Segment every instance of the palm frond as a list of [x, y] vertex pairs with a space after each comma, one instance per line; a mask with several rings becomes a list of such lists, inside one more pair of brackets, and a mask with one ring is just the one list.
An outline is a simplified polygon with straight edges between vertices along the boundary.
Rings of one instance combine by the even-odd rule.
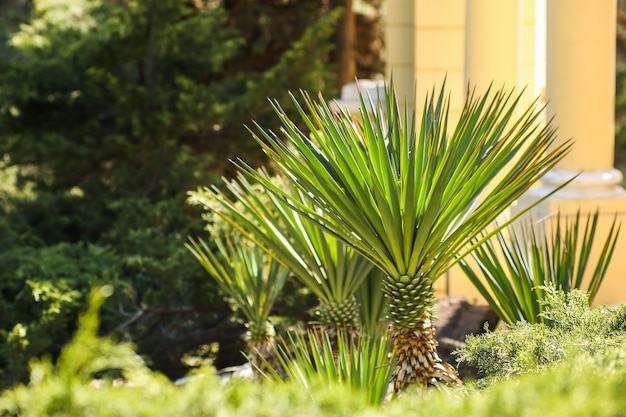
[[384, 324], [386, 305], [382, 290], [384, 281], [386, 277], [385, 273], [381, 271], [377, 268], [373, 268], [357, 290], [356, 295], [360, 309], [362, 326], [361, 331], [369, 335], [378, 334]]
[[[230, 237], [219, 237], [214, 240], [218, 254], [213, 251], [205, 241], [201, 240], [196, 241], [192, 239], [186, 246], [194, 256], [207, 271], [218, 283], [221, 289], [231, 300], [234, 305], [247, 318], [249, 329], [264, 329], [272, 309], [283, 287], [289, 272], [257, 246], [232, 236]], [[253, 335], [253, 337], [263, 337], [268, 335]]]
[[[235, 180], [226, 182], [226, 192], [215, 187], [209, 190], [193, 193], [195, 199], [207, 207], [214, 207], [217, 200], [219, 207], [217, 214], [222, 217], [288, 269], [310, 289], [319, 299], [322, 306], [344, 305], [353, 302], [355, 292], [374, 266], [341, 240], [330, 234], [297, 211], [293, 209], [279, 196], [268, 193], [261, 198], [258, 189], [242, 175]], [[265, 182], [275, 185], [284, 192], [288, 194], [303, 207], [321, 215], [321, 211], [313, 203], [301, 190], [291, 188], [288, 183], [276, 177], [271, 177], [263, 171], [258, 174]], [[234, 196], [229, 198], [227, 194]]]
[[377, 108], [369, 115], [370, 106], [362, 99], [360, 124], [347, 113], [334, 114], [322, 98], [314, 100], [303, 92], [303, 104], [291, 96], [308, 131], [303, 131], [286, 114], [277, 102], [272, 103], [282, 123], [281, 137], [258, 126], [253, 134], [262, 148], [283, 173], [324, 211], [313, 210], [276, 185], [262, 179], [257, 171], [240, 161], [238, 165], [248, 176], [260, 180], [264, 187], [353, 247], [395, 281], [404, 276], [414, 277], [427, 274], [433, 281], [458, 260], [457, 255], [474, 242], [473, 238], [496, 218], [500, 213], [561, 159], [569, 148], [569, 144], [555, 145], [554, 130], [548, 127], [540, 128], [539, 112], [531, 105], [517, 121], [513, 117], [520, 98], [504, 91], [488, 92], [481, 98], [470, 93], [455, 130], [448, 131], [448, 100], [442, 91], [430, 96], [426, 103], [419, 135], [408, 123], [406, 114], [402, 117], [393, 89], [388, 87], [384, 98], [385, 108]]

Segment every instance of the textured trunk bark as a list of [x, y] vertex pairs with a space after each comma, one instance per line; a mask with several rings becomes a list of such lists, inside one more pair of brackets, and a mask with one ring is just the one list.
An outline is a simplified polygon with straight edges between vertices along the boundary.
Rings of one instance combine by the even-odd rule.
[[256, 370], [265, 373], [269, 371], [268, 366], [272, 368], [277, 374], [283, 378], [285, 378], [286, 374], [275, 353], [275, 339], [273, 338], [262, 340], [251, 340], [247, 342], [247, 351], [248, 359], [255, 371]]
[[256, 371], [265, 372], [269, 371], [268, 366], [272, 368], [277, 374], [284, 378], [285, 373], [276, 355], [276, 343], [274, 326], [268, 321], [259, 323], [248, 323], [249, 330], [247, 336], [246, 348], [247, 352], [248, 360]]
[[438, 343], [435, 338], [435, 330], [431, 322], [432, 310], [426, 312], [420, 322], [413, 328], [399, 328], [391, 324], [389, 334], [393, 344], [392, 353], [396, 361], [395, 368], [392, 375], [393, 388], [397, 392], [402, 391], [412, 384], [425, 387], [429, 385], [436, 385], [439, 381], [455, 386], [459, 386], [463, 384], [454, 368], [440, 358], [436, 350]]

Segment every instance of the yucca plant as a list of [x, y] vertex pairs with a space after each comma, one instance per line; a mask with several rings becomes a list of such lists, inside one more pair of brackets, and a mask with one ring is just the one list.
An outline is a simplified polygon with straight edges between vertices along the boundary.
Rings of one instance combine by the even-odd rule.
[[508, 324], [513, 324], [520, 320], [534, 323], [544, 322], [546, 318], [542, 315], [547, 286], [567, 292], [573, 289], [584, 290], [592, 303], [603, 280], [614, 251], [619, 232], [619, 227], [614, 219], [585, 289], [584, 287], [585, 273], [589, 264], [597, 227], [599, 213], [588, 215], [583, 226], [579, 211], [573, 221], [566, 219], [564, 226], [559, 213], [553, 222], [551, 230], [537, 231], [536, 225], [528, 224], [523, 228], [512, 228], [508, 237], [500, 231], [494, 239], [487, 240], [472, 252], [471, 256], [475, 261], [475, 265], [464, 260], [460, 261], [460, 266], [470, 280], [501, 319]]
[[515, 118], [520, 97], [510, 92], [489, 90], [482, 98], [473, 93], [468, 95], [456, 127], [448, 127], [449, 102], [442, 89], [437, 95], [434, 91], [426, 101], [420, 126], [415, 126], [415, 118], [401, 111], [392, 87], [388, 87], [381, 100], [385, 105], [378, 107], [361, 97], [360, 119], [354, 118], [345, 111], [335, 114], [321, 96], [316, 101], [303, 92], [303, 105], [293, 96], [303, 124], [293, 122], [276, 101], [272, 103], [281, 122], [281, 136], [258, 126], [253, 135], [277, 168], [315, 204], [305, 204], [241, 161], [238, 166], [278, 197], [353, 247], [386, 274], [382, 290], [388, 299], [389, 333], [396, 365], [392, 375], [396, 392], [411, 384], [426, 385], [443, 381], [452, 384], [461, 384], [455, 370], [438, 357], [432, 319], [435, 306], [435, 282], [449, 268], [480, 242], [473, 239], [564, 156], [570, 144], [554, 144], [554, 129], [540, 124], [540, 112], [534, 104]]
[[[356, 336], [339, 330], [335, 341], [328, 333], [309, 328], [305, 331], [293, 331], [279, 341], [276, 348], [276, 355], [287, 376], [287, 380], [297, 383], [308, 389], [312, 386], [319, 384], [331, 387], [335, 384], [346, 384], [362, 395], [367, 404], [377, 406], [382, 404], [387, 394], [391, 378], [390, 343], [384, 332]], [[270, 369], [269, 372], [263, 372], [267, 379], [285, 384], [285, 378]]]
[[[337, 328], [358, 330], [360, 326], [359, 309], [355, 293], [372, 269], [373, 265], [352, 248], [292, 208], [280, 197], [267, 191], [264, 193], [242, 175], [234, 180], [225, 180], [225, 191], [214, 187], [190, 193], [192, 200], [213, 211], [235, 227], [287, 268], [318, 297], [320, 305], [316, 313], [318, 321], [332, 331]], [[279, 177], [270, 177], [266, 171], [258, 171], [257, 175], [287, 193], [299, 204], [315, 212], [321, 212], [306, 195]]]
[[216, 281], [235, 309], [241, 312], [247, 320], [246, 327], [248, 328], [246, 344], [247, 355], [251, 363], [256, 366], [261, 366], [266, 360], [273, 366], [278, 365], [272, 357], [275, 340], [275, 330], [269, 318], [273, 306], [283, 287], [289, 272], [257, 246], [240, 236], [239, 235], [216, 237], [214, 241], [218, 254], [214, 253], [205, 241], [191, 239], [187, 247], [199, 262]]

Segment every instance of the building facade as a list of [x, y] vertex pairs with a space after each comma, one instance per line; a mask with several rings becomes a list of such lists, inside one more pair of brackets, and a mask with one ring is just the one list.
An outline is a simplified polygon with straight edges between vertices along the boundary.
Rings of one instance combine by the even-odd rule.
[[[409, 107], [421, 107], [427, 94], [444, 82], [451, 95], [451, 116], [453, 120], [460, 112], [468, 86], [482, 92], [490, 85], [523, 91], [528, 105], [537, 97], [546, 105], [546, 120], [551, 118], [558, 131], [558, 141], [575, 140], [570, 154], [516, 205], [511, 211], [534, 202], [569, 178], [578, 175], [572, 183], [533, 210], [533, 218], [548, 219], [560, 212], [562, 217], [574, 215], [579, 209], [583, 214], [600, 209], [601, 221], [597, 235], [601, 239], [606, 235], [615, 215], [623, 222], [626, 217], [626, 193], [621, 186], [623, 174], [614, 167], [614, 133], [616, 16], [617, 0], [387, 0], [385, 14], [387, 80], [392, 76], [398, 97], [405, 98]], [[620, 255], [626, 252], [626, 231], [619, 238], [613, 259], [604, 283], [596, 298], [596, 303], [614, 304], [626, 300], [626, 262]], [[439, 280], [439, 294], [463, 295], [480, 300], [479, 295], [457, 267], [446, 278]]]

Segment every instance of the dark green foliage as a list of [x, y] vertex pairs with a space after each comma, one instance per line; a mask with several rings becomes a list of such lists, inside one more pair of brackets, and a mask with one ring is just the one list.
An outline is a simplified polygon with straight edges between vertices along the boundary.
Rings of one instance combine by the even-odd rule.
[[[141, 338], [140, 347], [147, 336], [177, 339], [203, 323], [210, 326], [223, 320], [228, 311], [215, 286], [208, 280], [200, 267], [192, 260], [183, 245], [187, 235], [202, 233], [201, 222], [191, 222], [171, 200], [152, 204], [148, 201], [127, 199], [117, 201], [107, 206], [113, 220], [97, 243], [75, 242], [5, 246], [0, 255], [0, 349], [0, 386], [6, 386], [27, 376], [25, 365], [30, 356], [45, 353], [55, 355], [73, 332], [77, 309], [84, 303], [84, 295], [91, 286], [100, 283], [111, 283], [116, 289], [115, 296], [109, 302], [103, 316], [104, 328], [110, 331], [138, 314], [136, 319], [115, 333], [124, 338]], [[158, 331], [157, 324], [171, 326], [176, 316], [171, 310], [179, 310], [186, 313], [176, 331]], [[17, 228], [0, 221], [18, 237]], [[10, 213], [9, 218], [19, 219], [19, 213]], [[146, 339], [147, 346], [155, 340]], [[59, 216], [50, 220], [62, 220]]]
[[[329, 78], [321, 60], [327, 48], [323, 42], [331, 35], [334, 15], [316, 22], [309, 17], [307, 24], [294, 29], [287, 43], [276, 47], [275, 55], [260, 65], [245, 48], [245, 39], [233, 26], [233, 17], [220, 5], [194, 5], [174, 0], [109, 2], [101, 0], [67, 2], [67, 7], [39, 2], [32, 24], [14, 36], [12, 43], [21, 57], [10, 62], [0, 81], [0, 131], [5, 135], [3, 148], [10, 156], [13, 164], [35, 164], [40, 168], [30, 176], [41, 187], [66, 191], [78, 186], [87, 198], [107, 191], [114, 195], [153, 198], [171, 197], [193, 185], [209, 182], [222, 170], [228, 157], [241, 156], [258, 163], [260, 155], [241, 125], [252, 118], [262, 119], [269, 109], [266, 97], [285, 96], [288, 89], [306, 88], [315, 91], [327, 89]], [[251, 25], [278, 20], [256, 15], [250, 10], [245, 13]]]
[[52, 354], [57, 353], [70, 334], [78, 306], [82, 303], [83, 294], [89, 287], [99, 280], [104, 271], [103, 265], [108, 261], [102, 247], [82, 247], [64, 243], [39, 249], [26, 247], [5, 251], [0, 255], [0, 354], [0, 386], [4, 386], [16, 380], [22, 380], [27, 376], [26, 361], [33, 355], [39, 355], [45, 352]]
[[[265, 160], [243, 125], [253, 119], [264, 121], [271, 110], [266, 97], [286, 97], [289, 90], [304, 89], [332, 94], [333, 74], [326, 57], [336, 16], [313, 1], [303, 5], [296, 1], [239, 3], [228, 1], [132, 0], [68, 0], [63, 2], [36, 0], [18, 16], [2, 22], [0, 29], [18, 30], [19, 20], [28, 20], [16, 33], [2, 32], [2, 38], [12, 40], [0, 50], [0, 308], [0, 388], [27, 379], [26, 363], [31, 355], [56, 355], [75, 329], [76, 314], [93, 284], [111, 283], [116, 292], [103, 306], [103, 332], [136, 342], [140, 351], [153, 357], [155, 367], [164, 368], [180, 361], [180, 357], [224, 332], [238, 337], [238, 326], [218, 289], [184, 247], [188, 236], [206, 237], [199, 211], [185, 204], [185, 191], [215, 181], [232, 168], [228, 158], [243, 157], [257, 165]], [[284, 314], [292, 314], [298, 301], [281, 302]], [[239, 347], [225, 347], [238, 355]], [[179, 376], [181, 365], [169, 375]]]
[[1, 63], [5, 54], [10, 54], [10, 48], [6, 47], [6, 43], [9, 38], [9, 34], [19, 29], [19, 25], [26, 22], [28, 20], [29, 10], [29, 0], [5, 0], [0, 3], [0, 61]]

